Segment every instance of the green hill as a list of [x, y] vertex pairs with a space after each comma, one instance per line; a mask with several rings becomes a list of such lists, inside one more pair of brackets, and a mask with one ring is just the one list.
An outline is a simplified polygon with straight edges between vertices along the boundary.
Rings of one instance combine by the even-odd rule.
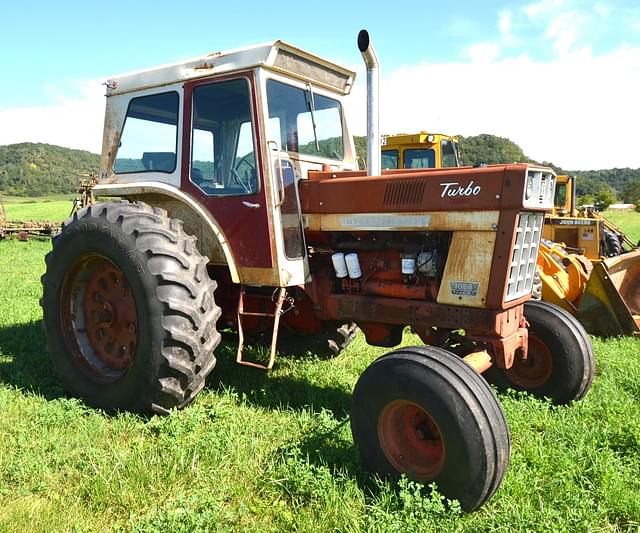
[[[39, 196], [75, 192], [80, 175], [99, 170], [100, 156], [87, 151], [70, 149], [53, 145], [37, 143], [23, 143], [0, 146], [0, 194], [18, 196]], [[640, 169], [622, 168], [599, 170], [569, 170], [558, 167], [549, 162], [541, 162], [546, 165], [551, 166], [560, 174], [578, 175], [577, 186], [578, 196], [588, 195], [595, 196], [603, 190], [613, 190], [618, 200], [637, 202], [640, 197]], [[533, 162], [519, 146], [507, 138], [486, 134], [474, 136], [459, 137], [462, 162], [466, 165], [519, 162]], [[366, 136], [355, 136], [356, 154], [362, 161], [366, 161]]]
[[469, 165], [501, 163], [528, 162], [533, 162], [530, 158], [525, 155], [521, 147], [507, 138], [486, 134], [482, 134], [475, 136], [459, 136], [459, 145], [462, 162], [465, 165]]
[[72, 193], [76, 190], [79, 179], [79, 175], [98, 171], [100, 163], [100, 156], [87, 151], [71, 149], [53, 145], [38, 143], [23, 143], [0, 146], [0, 194], [19, 196], [39, 196], [62, 193]]

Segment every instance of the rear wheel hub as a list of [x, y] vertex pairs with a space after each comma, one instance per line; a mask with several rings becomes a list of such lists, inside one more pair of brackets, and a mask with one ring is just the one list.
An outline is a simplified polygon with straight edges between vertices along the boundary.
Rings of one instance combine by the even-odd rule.
[[110, 260], [102, 256], [92, 254], [81, 257], [67, 275], [63, 287], [63, 297], [61, 301], [61, 310], [62, 320], [75, 357], [100, 381], [113, 381], [122, 376], [134, 360], [138, 339], [138, 316], [133, 294], [121, 269]]

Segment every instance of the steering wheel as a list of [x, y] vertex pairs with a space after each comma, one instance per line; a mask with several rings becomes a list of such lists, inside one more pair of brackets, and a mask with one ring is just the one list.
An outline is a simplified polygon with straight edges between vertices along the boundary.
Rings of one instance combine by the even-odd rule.
[[231, 168], [233, 169], [230, 169], [230, 173], [232, 180], [233, 181], [241, 186], [247, 194], [251, 194], [252, 192], [248, 184], [243, 181], [240, 177], [239, 173], [238, 172], [235, 168]]
[[235, 165], [230, 172], [232, 179], [237, 183], [244, 189], [247, 194], [252, 194], [251, 184], [244, 181], [241, 179], [239, 171], [240, 167], [244, 164], [248, 166], [250, 172], [255, 172], [256, 168], [254, 163], [249, 159], [249, 153], [238, 160]]

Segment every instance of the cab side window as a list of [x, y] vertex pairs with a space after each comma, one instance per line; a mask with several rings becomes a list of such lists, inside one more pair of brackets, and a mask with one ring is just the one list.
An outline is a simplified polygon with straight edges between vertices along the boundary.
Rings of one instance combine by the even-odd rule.
[[172, 173], [176, 168], [177, 132], [179, 97], [176, 91], [134, 98], [130, 101], [114, 164], [114, 173], [155, 172]]
[[443, 168], [450, 167], [458, 167], [458, 161], [456, 152], [455, 147], [453, 142], [445, 139], [441, 141], [442, 166]]
[[392, 149], [394, 150], [383, 150], [381, 156], [382, 154], [382, 169], [398, 169], [398, 150]]

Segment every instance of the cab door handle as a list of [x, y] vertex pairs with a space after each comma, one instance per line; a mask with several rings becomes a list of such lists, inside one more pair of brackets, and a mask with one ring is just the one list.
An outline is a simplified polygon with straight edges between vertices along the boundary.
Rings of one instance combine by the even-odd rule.
[[254, 203], [246, 201], [243, 201], [242, 204], [247, 207], [253, 209], [257, 209], [261, 206], [260, 205], [259, 203]]

